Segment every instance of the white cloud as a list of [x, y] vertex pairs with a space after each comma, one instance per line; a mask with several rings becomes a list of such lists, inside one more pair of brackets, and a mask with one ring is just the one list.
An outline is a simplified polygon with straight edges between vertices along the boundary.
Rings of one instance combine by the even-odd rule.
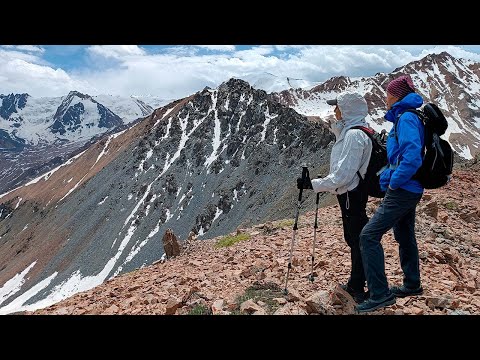
[[451, 55], [458, 58], [463, 58], [475, 61], [480, 62], [480, 54], [470, 52], [456, 46], [436, 46], [431, 49], [423, 50], [421, 54], [420, 58], [427, 55], [427, 54], [434, 53], [440, 53], [444, 51], [448, 52]]
[[273, 53], [274, 49], [274, 47], [269, 45], [264, 45], [260, 46], [257, 46], [250, 49], [236, 51], [234, 55], [244, 59], [253, 59], [257, 58], [258, 59], [265, 55], [267, 55]]
[[63, 96], [72, 90], [76, 90], [88, 92], [96, 92], [95, 88], [80, 79], [75, 79], [62, 69], [55, 69], [47, 65], [45, 61], [35, 55], [25, 53], [17, 51], [7, 51], [0, 49], [0, 93], [28, 93], [34, 96]]
[[164, 51], [166, 54], [178, 56], [183, 56], [187, 57], [196, 55], [200, 49], [196, 46], [190, 46], [186, 45], [188, 46], [174, 46], [164, 49]]
[[119, 59], [124, 57], [129, 56], [145, 55], [147, 53], [143, 49], [136, 45], [95, 45], [87, 48], [87, 51], [93, 55], [101, 56], [102, 57]]
[[[206, 86], [214, 87], [232, 77], [242, 77], [248, 74], [259, 74], [267, 72], [282, 77], [288, 77], [318, 82], [326, 80], [332, 76], [343, 75], [354, 77], [361, 76], [371, 76], [378, 72], [389, 72], [398, 67], [419, 59], [428, 53], [446, 51], [455, 56], [480, 61], [480, 55], [456, 46], [402, 46], [398, 45], [378, 46], [273, 46], [267, 45], [241, 50], [233, 46], [226, 46], [228, 51], [214, 51], [201, 54], [200, 49], [205, 46], [179, 46], [166, 48], [161, 53], [149, 54], [143, 49], [137, 46], [91, 46], [86, 49], [92, 60], [88, 69], [67, 72], [62, 69], [55, 69], [36, 55], [0, 47], [0, 90], [6, 92], [26, 92], [38, 96], [64, 95], [69, 91], [74, 89], [92, 94], [147, 95], [161, 96], [165, 99], [174, 99], [186, 96], [202, 89]], [[472, 51], [480, 51], [471, 47]]]
[[16, 46], [16, 49], [23, 51], [34, 52], [42, 54], [45, 52], [45, 49], [39, 46], [29, 45], [20, 45]]
[[223, 51], [228, 52], [235, 51], [236, 47], [233, 45], [197, 45], [198, 47], [203, 48], [214, 51]]
[[[1, 48], [0, 49], [0, 62], [6, 62], [16, 60], [23, 60], [30, 63], [41, 64], [45, 64], [46, 62], [40, 57], [35, 54], [30, 54], [15, 50], [5, 50]], [[11, 48], [10, 47], [5, 46], [3, 47], [9, 49]], [[15, 47], [11, 47], [13, 49], [15, 49]]]

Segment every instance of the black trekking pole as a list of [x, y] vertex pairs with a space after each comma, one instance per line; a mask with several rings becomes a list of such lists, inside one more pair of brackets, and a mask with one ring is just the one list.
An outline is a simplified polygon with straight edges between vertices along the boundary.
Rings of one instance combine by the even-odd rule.
[[319, 199], [320, 193], [317, 193], [316, 200], [316, 210], [314, 226], [314, 235], [312, 252], [311, 261], [311, 273], [309, 277], [309, 279], [312, 283], [314, 281], [314, 277], [313, 273], [314, 267], [314, 261], [315, 251], [316, 239], [318, 224], [318, 215]]
[[[293, 249], [295, 241], [296, 232], [298, 228], [298, 221], [299, 213], [301, 205], [301, 201], [303, 192], [303, 185], [299, 192], [295, 221], [293, 227], [293, 232], [290, 250], [288, 266], [287, 267], [287, 271], [286, 278], [285, 282], [284, 295], [287, 295], [288, 293], [287, 287], [288, 283], [289, 273], [292, 266], [292, 259]], [[302, 166], [302, 186], [308, 175], [308, 169], [306, 166]]]

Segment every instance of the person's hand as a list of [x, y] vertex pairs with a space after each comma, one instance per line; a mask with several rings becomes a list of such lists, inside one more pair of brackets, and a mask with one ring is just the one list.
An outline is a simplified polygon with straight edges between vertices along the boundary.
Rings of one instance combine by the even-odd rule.
[[304, 179], [300, 177], [301, 178], [297, 178], [297, 188], [300, 189], [313, 189], [313, 187], [310, 179], [308, 176], [304, 181]]

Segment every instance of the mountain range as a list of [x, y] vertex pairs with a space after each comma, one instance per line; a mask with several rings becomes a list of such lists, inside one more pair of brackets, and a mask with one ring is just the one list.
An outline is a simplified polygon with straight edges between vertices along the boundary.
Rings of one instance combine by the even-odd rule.
[[[34, 98], [27, 94], [18, 94], [0, 95], [0, 152], [3, 156], [0, 160], [0, 193], [5, 192], [41, 174], [66, 161], [80, 151], [87, 147], [103, 134], [110, 131], [119, 131], [125, 126], [152, 113], [154, 109], [138, 97], [125, 97], [106, 95], [92, 96], [72, 91], [64, 97], [40, 98]], [[157, 98], [149, 97], [145, 99], [156, 106], [168, 102]]]
[[365, 96], [369, 109], [367, 120], [371, 127], [378, 131], [383, 129], [390, 130], [392, 123], [386, 122], [383, 117], [385, 113], [386, 86], [388, 82], [402, 74], [410, 74], [418, 92], [423, 98], [425, 102], [432, 102], [438, 105], [448, 120], [449, 125], [446, 133], [443, 137], [450, 142], [453, 148], [459, 156], [465, 159], [472, 159], [480, 150], [480, 63], [456, 58], [445, 52], [441, 53], [428, 55], [420, 60], [412, 62], [396, 69], [389, 74], [379, 73], [371, 77], [351, 78], [343, 76], [332, 78], [323, 83], [308, 90], [302, 89], [289, 89], [272, 95], [281, 103], [291, 107], [299, 113], [312, 118], [325, 119], [333, 114], [332, 107], [326, 104], [326, 100], [334, 98], [341, 92], [346, 90], [357, 91]]

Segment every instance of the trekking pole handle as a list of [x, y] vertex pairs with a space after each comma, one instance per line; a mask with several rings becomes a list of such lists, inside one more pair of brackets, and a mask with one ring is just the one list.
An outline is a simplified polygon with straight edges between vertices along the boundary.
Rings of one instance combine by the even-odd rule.
[[[307, 178], [308, 176], [309, 178], [309, 172], [307, 167], [305, 166], [303, 166], [302, 169], [302, 184], [304, 183]], [[299, 194], [298, 201], [300, 202], [302, 198], [303, 189], [303, 185], [299, 192]]]
[[319, 199], [320, 193], [317, 193], [316, 200], [316, 212], [314, 226], [315, 231], [318, 227], [318, 213]]

